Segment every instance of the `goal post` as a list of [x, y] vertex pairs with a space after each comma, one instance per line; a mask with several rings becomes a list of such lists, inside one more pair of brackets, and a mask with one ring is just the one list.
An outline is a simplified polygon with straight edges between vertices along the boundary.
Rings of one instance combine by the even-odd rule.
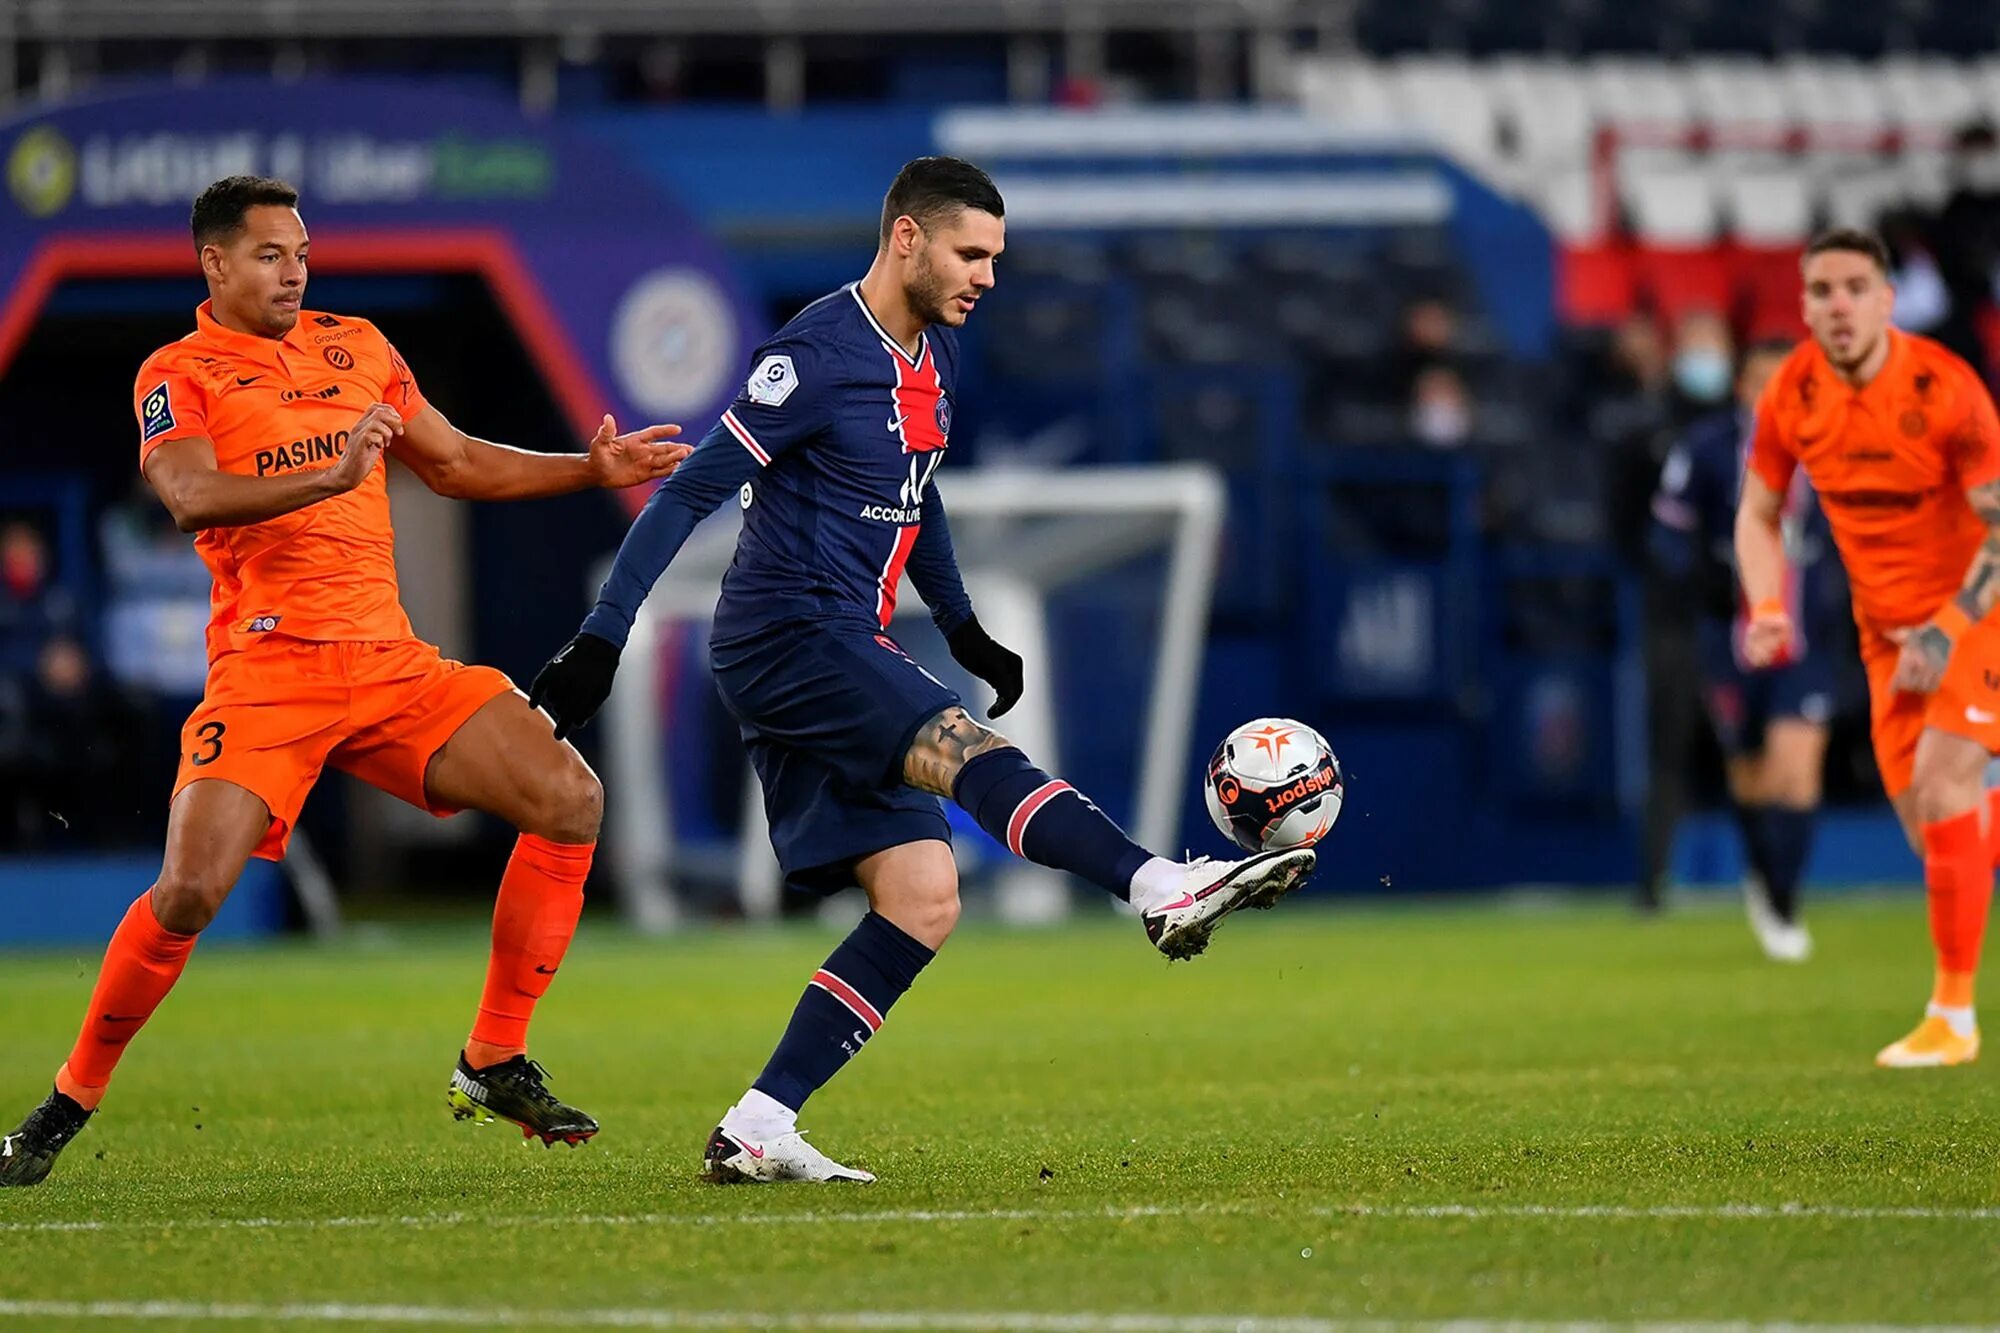
[[[1050, 676], [1048, 602], [1058, 591], [1142, 556], [1160, 559], [1159, 628], [1135, 767], [1133, 836], [1145, 846], [1171, 851], [1190, 773], [1188, 763], [1206, 629], [1213, 598], [1226, 492], [1220, 474], [1209, 465], [1186, 463], [1151, 467], [997, 468], [940, 474], [937, 481], [969, 593], [993, 637], [1022, 653], [1027, 688], [1003, 729], [1045, 768], [1060, 771], [1063, 735]], [[740, 511], [732, 505], [699, 527], [651, 592], [634, 624], [604, 717], [609, 858], [627, 920], [643, 931], [665, 931], [681, 920], [678, 854], [670, 774], [662, 754], [668, 725], [658, 685], [661, 657], [675, 641], [675, 623], [709, 622], [740, 526]], [[746, 777], [742, 831], [735, 864], [736, 890], [746, 917], [775, 916], [781, 896], [780, 873], [768, 843], [760, 794], [753, 775]], [[995, 884], [998, 912], [1009, 921], [1047, 920], [1064, 914], [1069, 896], [1062, 876], [1023, 863], [1004, 870]], [[897, 616], [928, 614], [917, 596], [897, 601]]]

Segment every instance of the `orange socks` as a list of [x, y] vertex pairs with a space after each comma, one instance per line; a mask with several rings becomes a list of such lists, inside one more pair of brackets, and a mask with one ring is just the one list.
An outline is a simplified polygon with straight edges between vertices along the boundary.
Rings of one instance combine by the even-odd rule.
[[113, 935], [89, 1002], [88, 1013], [74, 1048], [55, 1078], [56, 1088], [89, 1110], [98, 1106], [113, 1071], [129, 1042], [165, 997], [182, 973], [198, 936], [171, 932], [161, 926], [152, 909], [149, 890], [133, 903]]
[[583, 903], [583, 889], [596, 844], [561, 844], [523, 833], [504, 873], [495, 907], [489, 967], [477, 1019], [465, 1048], [467, 1063], [478, 1070], [525, 1053], [527, 1028], [536, 1003], [547, 990], [574, 934]]
[[1960, 815], [1922, 826], [1931, 931], [1937, 956], [1936, 986], [1932, 1002], [1947, 1007], [1969, 1007], [1973, 1002], [1973, 988], [1994, 885], [1993, 855], [1981, 826], [1985, 811], [1977, 807]]

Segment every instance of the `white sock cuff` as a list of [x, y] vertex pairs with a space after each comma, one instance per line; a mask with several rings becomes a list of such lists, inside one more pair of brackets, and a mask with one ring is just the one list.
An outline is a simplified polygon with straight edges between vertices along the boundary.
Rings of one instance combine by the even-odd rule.
[[1933, 1001], [1926, 1005], [1926, 1015], [1944, 1018], [1956, 1036], [1969, 1038], [1977, 1029], [1975, 1008], [1971, 1006], [1944, 1006]]
[[797, 1112], [759, 1090], [753, 1088], [747, 1091], [732, 1110], [735, 1115], [754, 1124], [764, 1125], [779, 1124], [788, 1128], [796, 1123]]
[[1177, 896], [1184, 866], [1154, 855], [1134, 872], [1129, 887], [1130, 903], [1143, 913], [1155, 904]]

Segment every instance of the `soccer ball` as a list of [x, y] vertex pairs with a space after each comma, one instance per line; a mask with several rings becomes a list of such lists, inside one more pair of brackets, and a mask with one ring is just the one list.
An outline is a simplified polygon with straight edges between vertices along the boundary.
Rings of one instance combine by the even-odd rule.
[[1329, 831], [1343, 806], [1344, 774], [1324, 738], [1312, 728], [1287, 718], [1259, 718], [1236, 728], [1223, 739], [1209, 764], [1205, 786], [1206, 806], [1217, 828], [1237, 844], [1253, 852], [1314, 845]]

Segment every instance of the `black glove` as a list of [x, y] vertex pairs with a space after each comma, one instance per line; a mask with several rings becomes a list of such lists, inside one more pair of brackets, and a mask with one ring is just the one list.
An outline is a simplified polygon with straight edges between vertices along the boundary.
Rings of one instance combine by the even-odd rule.
[[542, 668], [533, 681], [529, 698], [531, 708], [545, 708], [554, 723], [554, 735], [559, 741], [586, 724], [608, 698], [619, 662], [621, 648], [602, 637], [580, 632]]
[[1024, 663], [1021, 657], [992, 639], [974, 618], [969, 618], [945, 637], [952, 656], [962, 667], [994, 688], [997, 696], [987, 715], [997, 719], [1011, 709], [1021, 696], [1024, 686]]

